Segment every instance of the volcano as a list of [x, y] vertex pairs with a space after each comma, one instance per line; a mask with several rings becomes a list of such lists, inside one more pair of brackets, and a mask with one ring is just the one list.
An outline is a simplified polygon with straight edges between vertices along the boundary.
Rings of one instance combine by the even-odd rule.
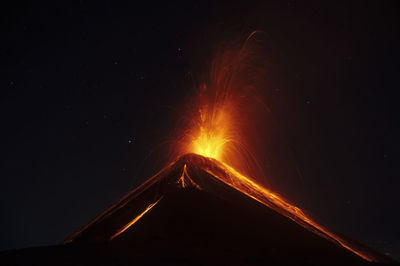
[[217, 160], [194, 154], [187, 154], [170, 164], [143, 184], [129, 193], [90, 222], [66, 238], [62, 245], [34, 248], [3, 253], [1, 259], [17, 265], [33, 264], [44, 265], [90, 265], [181, 264], [276, 265], [366, 265], [395, 264], [391, 259], [363, 245], [339, 235], [332, 233], [309, 218], [298, 208], [243, 176], [232, 168]]

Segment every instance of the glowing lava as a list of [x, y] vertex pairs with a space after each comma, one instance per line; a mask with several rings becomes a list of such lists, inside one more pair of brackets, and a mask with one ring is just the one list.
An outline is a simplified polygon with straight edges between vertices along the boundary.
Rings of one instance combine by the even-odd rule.
[[228, 116], [224, 113], [223, 109], [212, 110], [210, 111], [205, 108], [199, 110], [200, 121], [197, 136], [192, 142], [189, 149], [193, 152], [204, 156], [221, 160], [224, 146], [229, 142], [228, 134], [229, 128], [229, 120]]
[[261, 68], [254, 63], [254, 59], [258, 60], [253, 51], [253, 43], [249, 40], [255, 33], [254, 31], [242, 45], [229, 44], [217, 50], [215, 58], [211, 62], [210, 73], [200, 85], [197, 96], [187, 112], [188, 125], [184, 126], [183, 138], [179, 141], [178, 156], [188, 153], [194, 153], [228, 163], [243, 172], [250, 174], [248, 169], [255, 169], [255, 157], [250, 149], [249, 134], [253, 131], [257, 131], [255, 117], [251, 115], [253, 108], [261, 102], [255, 92], [264, 76], [259, 74]]
[[123, 233], [124, 232], [128, 229], [138, 221], [149, 211], [162, 199], [162, 197], [155, 202], [151, 204], [142, 212], [127, 224], [117, 232], [109, 238], [112, 240], [116, 237]]

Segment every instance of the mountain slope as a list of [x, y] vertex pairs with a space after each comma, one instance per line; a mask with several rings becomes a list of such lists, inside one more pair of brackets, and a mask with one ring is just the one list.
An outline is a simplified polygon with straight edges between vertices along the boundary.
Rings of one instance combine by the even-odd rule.
[[[187, 154], [165, 168], [142, 185], [128, 194], [89, 223], [68, 237], [62, 245], [56, 247], [31, 249], [23, 252], [10, 252], [2, 256], [12, 260], [17, 258], [30, 262], [34, 261], [44, 264], [56, 261], [71, 264], [122, 265], [134, 263], [143, 264], [212, 264], [247, 265], [267, 264], [278, 265], [336, 265], [340, 264], [353, 265], [370, 265], [369, 260], [378, 263], [395, 263], [388, 258], [360, 244], [330, 232], [310, 219], [302, 211], [271, 192], [258, 187], [235, 170], [215, 160], [192, 154]], [[51, 248], [51, 255], [47, 250]]]

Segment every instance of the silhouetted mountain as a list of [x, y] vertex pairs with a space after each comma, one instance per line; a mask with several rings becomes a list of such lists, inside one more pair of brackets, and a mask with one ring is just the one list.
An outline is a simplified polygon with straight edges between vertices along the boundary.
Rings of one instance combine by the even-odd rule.
[[265, 195], [253, 190], [251, 181], [245, 180], [227, 166], [215, 160], [192, 154], [184, 156], [161, 171], [142, 185], [128, 194], [89, 223], [68, 237], [60, 246], [42, 247], [3, 252], [0, 261], [15, 265], [135, 265], [147, 264], [188, 265], [194, 264], [253, 265], [375, 265], [396, 262], [358, 243], [326, 231], [304, 218], [302, 211], [297, 216], [293, 211], [300, 211], [293, 206], [282, 208], [282, 200], [275, 201], [275, 195]]

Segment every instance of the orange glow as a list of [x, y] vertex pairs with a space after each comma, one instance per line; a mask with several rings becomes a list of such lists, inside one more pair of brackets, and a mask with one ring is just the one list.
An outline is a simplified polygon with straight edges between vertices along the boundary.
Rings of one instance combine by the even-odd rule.
[[252, 108], [261, 102], [255, 93], [255, 89], [260, 82], [254, 73], [260, 72], [260, 68], [251, 66], [256, 57], [252, 51], [253, 45], [249, 40], [257, 32], [253, 32], [246, 40], [243, 45], [234, 45], [220, 48], [217, 52], [217, 56], [211, 62], [210, 75], [200, 84], [196, 99], [187, 111], [188, 116], [186, 120], [188, 122], [182, 135], [181, 144], [178, 148], [177, 156], [188, 153], [195, 153], [209, 158], [213, 158], [230, 164], [247, 173], [247, 168], [255, 169], [254, 165], [248, 166], [255, 163], [253, 153], [246, 147], [250, 146], [248, 142], [249, 129], [255, 120], [250, 115]]
[[195, 153], [208, 157], [217, 159], [221, 159], [224, 145], [229, 142], [228, 134], [229, 128], [229, 117], [222, 108], [217, 110], [208, 110], [208, 108], [204, 108], [199, 110], [200, 122], [198, 126], [198, 130], [197, 135], [193, 140], [191, 144], [190, 150]]
[[186, 165], [185, 163], [184, 168], [182, 172], [182, 174], [177, 183], [181, 185], [182, 188], [188, 187], [187, 186], [185, 183], [185, 175], [187, 175]]
[[155, 202], [151, 204], [141, 213], [132, 220], [116, 233], [110, 237], [110, 241], [111, 240], [118, 236], [124, 232], [133, 225], [139, 220], [163, 198], [161, 197], [160, 199]]
[[182, 188], [194, 187], [200, 190], [201, 190], [200, 186], [195, 183], [189, 176], [188, 172], [187, 171], [187, 166], [185, 163], [184, 165], [181, 176], [177, 182], [181, 187]]

